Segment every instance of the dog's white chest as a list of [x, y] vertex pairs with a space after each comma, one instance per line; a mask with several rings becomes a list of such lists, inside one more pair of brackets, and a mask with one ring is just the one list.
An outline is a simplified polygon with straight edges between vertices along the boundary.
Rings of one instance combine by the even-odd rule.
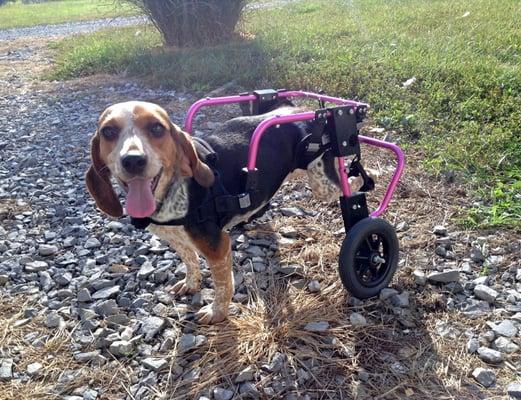
[[154, 219], [161, 222], [183, 218], [187, 215], [189, 207], [188, 189], [186, 179], [180, 179], [172, 184], [167, 193], [159, 209], [152, 217]]

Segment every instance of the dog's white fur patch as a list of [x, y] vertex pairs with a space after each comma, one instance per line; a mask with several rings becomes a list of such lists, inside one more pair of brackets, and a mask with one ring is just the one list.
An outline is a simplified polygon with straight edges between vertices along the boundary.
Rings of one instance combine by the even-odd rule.
[[[306, 171], [313, 194], [319, 199], [326, 202], [331, 202], [337, 200], [341, 189], [333, 182], [329, 179], [325, 171], [325, 167], [323, 158], [323, 154], [308, 164]], [[338, 173], [335, 168], [336, 173]]]
[[187, 215], [189, 208], [188, 184], [186, 179], [179, 179], [174, 181], [168, 189], [159, 209], [152, 217], [155, 220], [162, 222], [183, 218]]

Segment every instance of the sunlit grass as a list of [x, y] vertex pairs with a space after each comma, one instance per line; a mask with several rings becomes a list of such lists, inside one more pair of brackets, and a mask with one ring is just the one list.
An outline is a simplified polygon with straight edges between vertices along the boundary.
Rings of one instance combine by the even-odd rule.
[[64, 0], [60, 1], [51, 1], [39, 3], [27, 4], [23, 4], [20, 2], [8, 3], [0, 7], [0, 29], [32, 26], [46, 24], [52, 24], [75, 21], [96, 19], [137, 14], [136, 10], [124, 3], [111, 0]]

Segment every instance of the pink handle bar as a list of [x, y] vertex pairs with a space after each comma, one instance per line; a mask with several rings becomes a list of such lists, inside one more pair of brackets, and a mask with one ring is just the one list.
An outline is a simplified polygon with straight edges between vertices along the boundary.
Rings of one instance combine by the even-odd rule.
[[[207, 106], [231, 104], [256, 100], [256, 95], [252, 94], [246, 94], [244, 95], [240, 95], [219, 97], [211, 98], [209, 97], [199, 100], [192, 104], [188, 111], [185, 121], [185, 131], [192, 134], [193, 128], [193, 120], [197, 112], [203, 107]], [[370, 106], [368, 104], [355, 101], [354, 100], [344, 99], [303, 91], [282, 91], [278, 93], [278, 97], [288, 98], [289, 97], [304, 97], [340, 105], [351, 105], [357, 107], [361, 106], [368, 107]]]
[[[255, 169], [257, 156], [260, 142], [262, 136], [266, 131], [270, 127], [286, 123], [301, 121], [311, 120], [315, 118], [315, 112], [306, 112], [296, 114], [280, 116], [273, 116], [261, 122], [255, 130], [250, 141], [247, 168], [250, 172]], [[390, 201], [397, 186], [405, 165], [405, 157], [403, 151], [395, 144], [364, 136], [358, 135], [359, 141], [366, 144], [390, 150], [396, 154], [397, 160], [397, 167], [388, 186], [383, 200], [378, 208], [370, 214], [373, 218], [382, 214], [386, 209]], [[337, 157], [340, 180], [340, 184], [343, 195], [347, 197], [351, 194], [347, 173], [345, 169], [344, 157]]]
[[[312, 120], [315, 118], [315, 112], [304, 112], [295, 114], [281, 116], [277, 115], [263, 120], [256, 128], [251, 138], [250, 143], [248, 156], [247, 169], [251, 171], [255, 170], [258, 151], [261, 138], [268, 128], [277, 125], [294, 122]], [[393, 195], [403, 171], [405, 164], [405, 157], [403, 151], [395, 144], [364, 136], [358, 135], [359, 141], [366, 144], [386, 149], [394, 152], [397, 159], [397, 166], [385, 193], [384, 197], [378, 208], [369, 215], [372, 217], [377, 217], [384, 213]], [[193, 120], [196, 114], [202, 107], [206, 106], [221, 105], [253, 101], [257, 99], [257, 96], [253, 94], [240, 95], [201, 99], [192, 104], [188, 111], [185, 121], [185, 130], [192, 135], [193, 127]], [[301, 91], [283, 91], [278, 93], [278, 97], [304, 97], [332, 103], [339, 105], [350, 105], [355, 107], [368, 107], [367, 103], [363, 103], [352, 100], [344, 99], [313, 93]], [[338, 157], [337, 160], [340, 179], [340, 185], [344, 196], [350, 196], [351, 192], [346, 169], [344, 157]]]

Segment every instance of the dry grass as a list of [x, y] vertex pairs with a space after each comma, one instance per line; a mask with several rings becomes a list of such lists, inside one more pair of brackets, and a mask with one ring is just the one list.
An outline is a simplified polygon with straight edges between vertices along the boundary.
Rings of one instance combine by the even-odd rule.
[[[45, 327], [41, 316], [37, 316], [23, 324], [19, 322], [25, 319], [23, 313], [29, 307], [36, 307], [36, 301], [20, 295], [12, 298], [0, 297], [0, 358], [14, 358], [14, 364], [13, 373], [24, 372], [29, 364], [38, 362], [43, 365], [39, 375], [29, 380], [16, 379], [6, 382], [0, 382], [0, 400], [8, 400], [61, 399], [63, 395], [70, 394], [76, 389], [88, 386], [103, 388], [102, 399], [121, 399], [128, 381], [126, 366], [115, 361], [110, 363], [103, 367], [90, 366], [77, 362], [72, 356], [73, 346], [72, 332], [66, 329], [49, 329]], [[37, 347], [31, 344], [38, 339], [40, 343]]]

